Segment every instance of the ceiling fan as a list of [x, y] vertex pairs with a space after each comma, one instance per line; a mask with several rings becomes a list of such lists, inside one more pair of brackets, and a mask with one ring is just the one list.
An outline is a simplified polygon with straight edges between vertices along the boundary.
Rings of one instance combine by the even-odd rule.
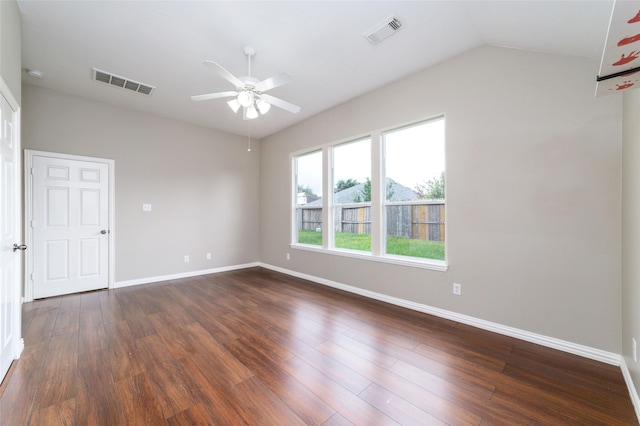
[[284, 72], [278, 75], [261, 81], [251, 76], [251, 60], [255, 53], [255, 49], [251, 47], [245, 47], [244, 52], [248, 60], [248, 76], [236, 77], [216, 62], [207, 60], [202, 63], [234, 85], [236, 89], [235, 91], [230, 91], [191, 96], [191, 100], [198, 101], [229, 97], [236, 97], [226, 103], [236, 113], [243, 106], [243, 119], [248, 120], [257, 118], [259, 116], [258, 112], [263, 115], [267, 113], [272, 105], [292, 113], [298, 113], [301, 107], [265, 93], [266, 91], [289, 83], [293, 81], [293, 77], [291, 74]]

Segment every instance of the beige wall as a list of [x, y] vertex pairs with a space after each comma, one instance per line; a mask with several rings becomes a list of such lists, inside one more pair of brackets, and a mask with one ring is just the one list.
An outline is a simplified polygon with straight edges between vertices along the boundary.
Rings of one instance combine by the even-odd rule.
[[[125, 281], [258, 262], [258, 180], [260, 145], [255, 142], [252, 152], [247, 152], [245, 138], [92, 101], [25, 84], [23, 91], [22, 138], [24, 148], [111, 159], [115, 160], [116, 281]], [[152, 203], [152, 212], [142, 213], [142, 203]], [[190, 263], [184, 263], [183, 255], [190, 255]], [[212, 252], [212, 260], [207, 261], [204, 255]], [[141, 96], [124, 92], [122, 96]]]
[[0, 3], [0, 74], [7, 85], [13, 96], [20, 105], [21, 102], [21, 75], [22, 71], [21, 64], [21, 17], [19, 9], [15, 0], [2, 0]]
[[[260, 260], [265, 263], [368, 290], [620, 354], [621, 266], [621, 97], [593, 98], [598, 64], [586, 59], [556, 56], [484, 46], [327, 111], [300, 124], [262, 140], [261, 185]], [[289, 153], [400, 123], [429, 117], [446, 113], [447, 215], [449, 272], [444, 273], [290, 249]], [[452, 296], [452, 282], [463, 284], [463, 296]], [[285, 261], [285, 252], [292, 252], [291, 261]]]
[[640, 123], [638, 119], [640, 115], [640, 90], [633, 90], [625, 93], [624, 102], [623, 133], [622, 200], [622, 248], [623, 252], [622, 263], [622, 354], [633, 378], [636, 390], [640, 395], [640, 365], [632, 359], [632, 337], [640, 346], [640, 261], [640, 196]]

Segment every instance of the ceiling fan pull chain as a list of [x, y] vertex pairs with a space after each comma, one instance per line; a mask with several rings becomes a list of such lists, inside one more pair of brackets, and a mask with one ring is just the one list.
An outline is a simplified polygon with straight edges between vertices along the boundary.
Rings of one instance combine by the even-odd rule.
[[248, 132], [248, 146], [247, 151], [250, 152], [251, 152], [251, 125], [249, 121]]

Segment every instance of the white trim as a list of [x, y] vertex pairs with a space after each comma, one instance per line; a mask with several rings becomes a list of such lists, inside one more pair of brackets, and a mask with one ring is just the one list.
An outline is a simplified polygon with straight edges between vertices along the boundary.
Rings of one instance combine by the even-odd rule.
[[542, 335], [465, 315], [375, 292], [290, 270], [267, 264], [261, 262], [259, 266], [279, 272], [328, 286], [384, 302], [458, 322], [482, 329], [573, 354], [616, 366], [621, 366], [621, 355], [547, 336]]
[[[14, 165], [13, 177], [15, 182], [15, 194], [12, 198], [11, 203], [16, 204], [13, 207], [15, 218], [14, 229], [11, 231], [17, 231], [17, 238], [19, 238], [23, 225], [21, 222], [23, 217], [21, 194], [22, 194], [22, 183], [20, 173], [20, 169], [22, 161], [21, 149], [22, 145], [21, 132], [21, 107], [3, 78], [0, 75], [0, 96], [6, 100], [14, 115], [15, 121], [12, 125], [12, 135], [14, 138], [15, 146], [13, 155]], [[11, 348], [14, 360], [19, 358], [24, 348], [24, 341], [22, 337], [22, 308], [20, 291], [22, 283], [24, 280], [23, 272], [24, 262], [24, 257], [20, 255], [21, 261], [14, 255], [14, 266], [19, 263], [14, 280], [10, 285], [14, 287], [15, 295], [13, 299], [9, 304], [13, 310], [10, 314], [12, 318], [12, 339]], [[6, 375], [0, 379], [5, 379]]]
[[23, 199], [24, 205], [24, 220], [23, 224], [24, 232], [24, 240], [28, 248], [25, 253], [24, 264], [24, 275], [23, 279], [24, 283], [23, 303], [33, 301], [33, 283], [32, 279], [33, 265], [33, 234], [31, 226], [33, 197], [32, 184], [32, 177], [30, 172], [33, 166], [32, 157], [29, 150], [25, 148], [23, 157], [24, 167], [23, 173], [24, 177]]
[[404, 256], [386, 255], [375, 255], [371, 253], [352, 250], [334, 248], [330, 249], [324, 248], [317, 246], [295, 243], [289, 245], [293, 249], [320, 253], [330, 255], [334, 255], [365, 260], [369, 261], [392, 264], [418, 268], [444, 272], [448, 270], [448, 262], [434, 259], [427, 259], [415, 258]]
[[181, 273], [162, 276], [150, 277], [138, 279], [115, 282], [113, 289], [114, 288], [119, 288], [166, 281], [191, 277], [212, 274], [229, 271], [261, 266], [257, 261], [253, 263], [243, 264], [217, 268], [202, 270], [192, 271]]
[[19, 359], [23, 351], [25, 346], [24, 342], [24, 338], [20, 338], [19, 342], [18, 342], [14, 359]]
[[[41, 151], [26, 149], [24, 151], [24, 179], [25, 185], [24, 189], [25, 217], [24, 226], [26, 243], [29, 247], [33, 245], [33, 232], [30, 225], [33, 218], [32, 204], [33, 190], [32, 191], [33, 177], [31, 173], [33, 165], [33, 157], [38, 156], [60, 159], [79, 161], [84, 161], [107, 164], [109, 173], [109, 188], [108, 197], [109, 201], [108, 224], [109, 233], [108, 236], [109, 242], [108, 265], [108, 289], [114, 288], [115, 278], [115, 161], [111, 159]], [[25, 258], [24, 301], [29, 302], [33, 301], [33, 280], [30, 278], [33, 271], [33, 250], [27, 250]]]
[[[395, 202], [389, 203], [383, 199], [384, 184], [379, 185], [380, 194], [372, 194], [371, 204], [371, 253], [361, 253], [354, 251], [335, 248], [334, 232], [324, 232], [322, 237], [323, 241], [322, 248], [316, 246], [302, 245], [298, 243], [297, 216], [297, 211], [300, 206], [297, 205], [297, 158], [322, 151], [322, 180], [323, 184], [322, 205], [322, 228], [326, 231], [327, 227], [331, 230], [334, 222], [333, 214], [335, 205], [333, 198], [334, 168], [334, 152], [337, 147], [369, 139], [371, 156], [371, 178], [373, 182], [381, 182], [386, 180], [386, 144], [383, 138], [386, 134], [443, 120], [445, 127], [445, 177], [446, 175], [446, 113], [440, 114], [374, 130], [290, 153], [289, 156], [291, 185], [290, 248], [299, 249], [362, 259], [444, 272], [448, 271], [448, 244], [445, 244], [445, 260], [425, 259], [414, 257], [382, 254], [386, 241], [386, 215], [383, 211], [387, 205], [401, 204], [403, 202]], [[445, 235], [448, 231], [448, 209], [445, 209]]]
[[627, 385], [632, 402], [635, 410], [636, 416], [640, 423], [640, 398], [634, 384], [629, 370], [624, 357], [622, 357], [620, 367], [625, 381]]
[[9, 104], [13, 111], [17, 113], [20, 109], [20, 105], [16, 99], [13, 95], [9, 87], [0, 75], [0, 94], [5, 97], [5, 98]]

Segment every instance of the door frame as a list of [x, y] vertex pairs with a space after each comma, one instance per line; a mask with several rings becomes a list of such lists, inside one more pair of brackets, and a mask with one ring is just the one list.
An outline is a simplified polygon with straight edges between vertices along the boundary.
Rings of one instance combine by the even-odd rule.
[[[108, 228], [110, 232], [108, 234], [108, 289], [113, 289], [115, 282], [115, 169], [115, 161], [111, 159], [83, 156], [25, 149], [24, 162], [24, 174], [25, 188], [24, 192], [25, 212], [25, 239], [26, 243], [29, 247], [33, 247], [33, 229], [31, 225], [33, 218], [33, 157], [40, 156], [58, 159], [81, 161], [86, 161], [107, 164], [109, 173], [108, 186], [108, 201], [109, 205], [108, 212]], [[33, 301], [33, 296], [34, 284], [32, 276], [33, 272], [33, 250], [27, 250], [25, 260], [24, 301], [27, 302]]]
[[[21, 197], [22, 192], [20, 175], [21, 151], [21, 107], [3, 78], [0, 75], [0, 96], [4, 97], [15, 114], [15, 136], [16, 140], [15, 189], [15, 221], [16, 235], [20, 236], [23, 226], [21, 222], [23, 217]], [[23, 267], [25, 263], [25, 257], [19, 255], [18, 267], [16, 268], [15, 289], [15, 297], [12, 305], [14, 310], [13, 315], [13, 328], [12, 333], [14, 337], [13, 348], [13, 360], [19, 359], [24, 347], [24, 341], [22, 332], [21, 284], [24, 278], [23, 273]], [[4, 379], [4, 377], [0, 377], [0, 381]]]

